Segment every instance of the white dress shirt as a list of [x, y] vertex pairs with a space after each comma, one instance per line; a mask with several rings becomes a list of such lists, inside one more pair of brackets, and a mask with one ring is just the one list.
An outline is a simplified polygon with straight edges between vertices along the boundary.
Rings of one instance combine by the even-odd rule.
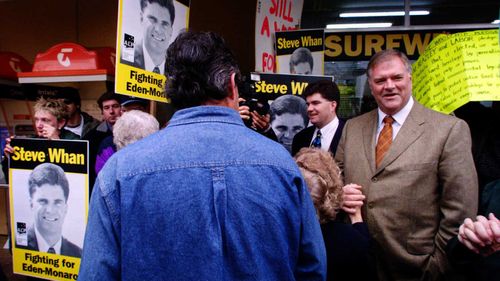
[[152, 71], [153, 71], [154, 68], [157, 67], [159, 68], [160, 74], [164, 75], [165, 65], [165, 60], [159, 65], [155, 65], [147, 49], [144, 45], [144, 42], [142, 48], [143, 48], [144, 62], [145, 70]]
[[335, 134], [339, 124], [339, 120], [337, 116], [336, 115], [332, 121], [331, 121], [321, 129], [317, 128], [316, 128], [312, 138], [311, 141], [310, 145], [316, 137], [319, 129], [321, 132], [321, 149], [327, 151], [329, 151], [330, 146]]
[[60, 255], [61, 253], [62, 237], [59, 238], [55, 245], [49, 245], [45, 240], [41, 234], [39, 232], [35, 226], [34, 229], [35, 231], [37, 242], [39, 252], [42, 252], [47, 253], [49, 248], [52, 247], [55, 251], [56, 254]]
[[[410, 97], [410, 98], [407, 103], [400, 111], [393, 115], [392, 116], [394, 120], [393, 125], [392, 123], [393, 132], [392, 139], [393, 141], [396, 137], [398, 133], [408, 116], [414, 104], [413, 97]], [[378, 108], [378, 123], [376, 139], [378, 142], [378, 138], [381, 131], [384, 126], [383, 121], [383, 120], [387, 115], [380, 110], [380, 108]]]

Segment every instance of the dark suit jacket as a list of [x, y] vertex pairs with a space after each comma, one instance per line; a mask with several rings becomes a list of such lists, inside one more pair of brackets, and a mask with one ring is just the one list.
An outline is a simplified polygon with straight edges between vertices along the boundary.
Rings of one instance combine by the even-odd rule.
[[444, 276], [448, 276], [450, 269], [445, 253], [445, 247], [448, 240], [457, 235], [459, 226], [465, 218], [475, 216], [477, 209], [477, 178], [471, 151], [471, 140], [469, 128], [463, 120], [430, 110], [415, 101], [413, 107], [379, 167], [375, 167], [375, 147], [378, 115], [376, 110], [347, 121], [336, 154], [336, 159], [344, 175], [344, 182], [360, 184], [366, 198], [362, 210], [365, 221], [374, 240], [379, 280], [442, 280]]
[[[292, 156], [296, 156], [295, 155], [301, 148], [305, 147], [309, 147], [316, 127], [314, 126], [310, 126], [297, 133], [294, 137], [292, 144]], [[330, 145], [329, 151], [334, 155], [335, 155], [342, 133], [344, 125], [345, 125], [345, 121], [339, 118], [339, 124], [334, 136]]]
[[[68, 256], [70, 256], [80, 258], [82, 253], [82, 249], [68, 240], [63, 237], [62, 236], [61, 249], [61, 255]], [[39, 251], [36, 235], [35, 231], [33, 227], [29, 227], [27, 235], [28, 241], [28, 246], [26, 247], [18, 245], [15, 245], [19, 248], [23, 248], [36, 251]]]

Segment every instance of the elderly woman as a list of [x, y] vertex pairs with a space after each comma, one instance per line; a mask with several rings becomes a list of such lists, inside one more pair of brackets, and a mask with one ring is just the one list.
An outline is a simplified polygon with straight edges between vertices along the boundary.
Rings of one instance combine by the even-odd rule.
[[123, 113], [113, 126], [113, 136], [106, 138], [101, 142], [96, 159], [95, 170], [97, 175], [110, 157], [118, 150], [159, 130], [159, 123], [154, 116], [145, 112], [138, 110], [132, 110]]
[[[295, 157], [296, 161], [302, 173], [315, 206], [320, 223], [327, 253], [327, 280], [376, 280], [373, 262], [369, 252], [371, 241], [366, 224], [362, 222], [361, 207], [357, 207], [356, 213], [349, 216], [351, 223], [345, 223], [335, 218], [342, 205], [342, 182], [339, 169], [330, 153], [316, 148], [302, 148]], [[351, 184], [353, 188], [362, 188], [357, 185]]]

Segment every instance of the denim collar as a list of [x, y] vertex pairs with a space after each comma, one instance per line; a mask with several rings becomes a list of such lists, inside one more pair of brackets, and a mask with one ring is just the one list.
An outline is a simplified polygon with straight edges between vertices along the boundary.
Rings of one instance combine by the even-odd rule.
[[188, 124], [191, 123], [202, 123], [206, 122], [227, 123], [244, 126], [243, 122], [237, 111], [228, 107], [220, 106], [198, 106], [184, 109], [175, 112], [168, 125], [168, 127]]

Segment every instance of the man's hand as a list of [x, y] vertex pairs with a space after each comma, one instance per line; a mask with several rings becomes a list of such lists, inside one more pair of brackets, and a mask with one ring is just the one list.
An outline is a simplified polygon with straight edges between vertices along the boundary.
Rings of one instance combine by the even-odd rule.
[[477, 216], [475, 222], [469, 218], [466, 218], [463, 223], [459, 228], [458, 240], [472, 251], [483, 256], [487, 256], [499, 250], [500, 250], [500, 221], [491, 212], [488, 219], [483, 216]]
[[352, 184], [345, 185], [343, 188], [343, 203], [342, 208], [347, 214], [352, 215], [356, 215], [356, 213], [360, 211], [360, 209], [363, 205], [363, 200], [365, 200], [365, 196], [363, 195], [361, 189], [363, 188], [359, 185], [355, 184], [350, 183]]
[[45, 124], [42, 130], [42, 137], [49, 139], [60, 139], [60, 131], [58, 128], [50, 126], [51, 125]]
[[251, 111], [250, 114], [252, 118], [252, 128], [253, 128], [260, 132], [264, 132], [268, 130], [270, 125], [270, 114], [262, 115], [261, 115], [255, 111]]
[[[239, 106], [238, 110], [241, 118], [245, 121], [250, 120], [251, 116], [250, 114], [249, 107], [245, 105], [241, 106]], [[244, 99], [240, 97], [238, 100], [239, 103], [245, 102], [245, 99]]]

